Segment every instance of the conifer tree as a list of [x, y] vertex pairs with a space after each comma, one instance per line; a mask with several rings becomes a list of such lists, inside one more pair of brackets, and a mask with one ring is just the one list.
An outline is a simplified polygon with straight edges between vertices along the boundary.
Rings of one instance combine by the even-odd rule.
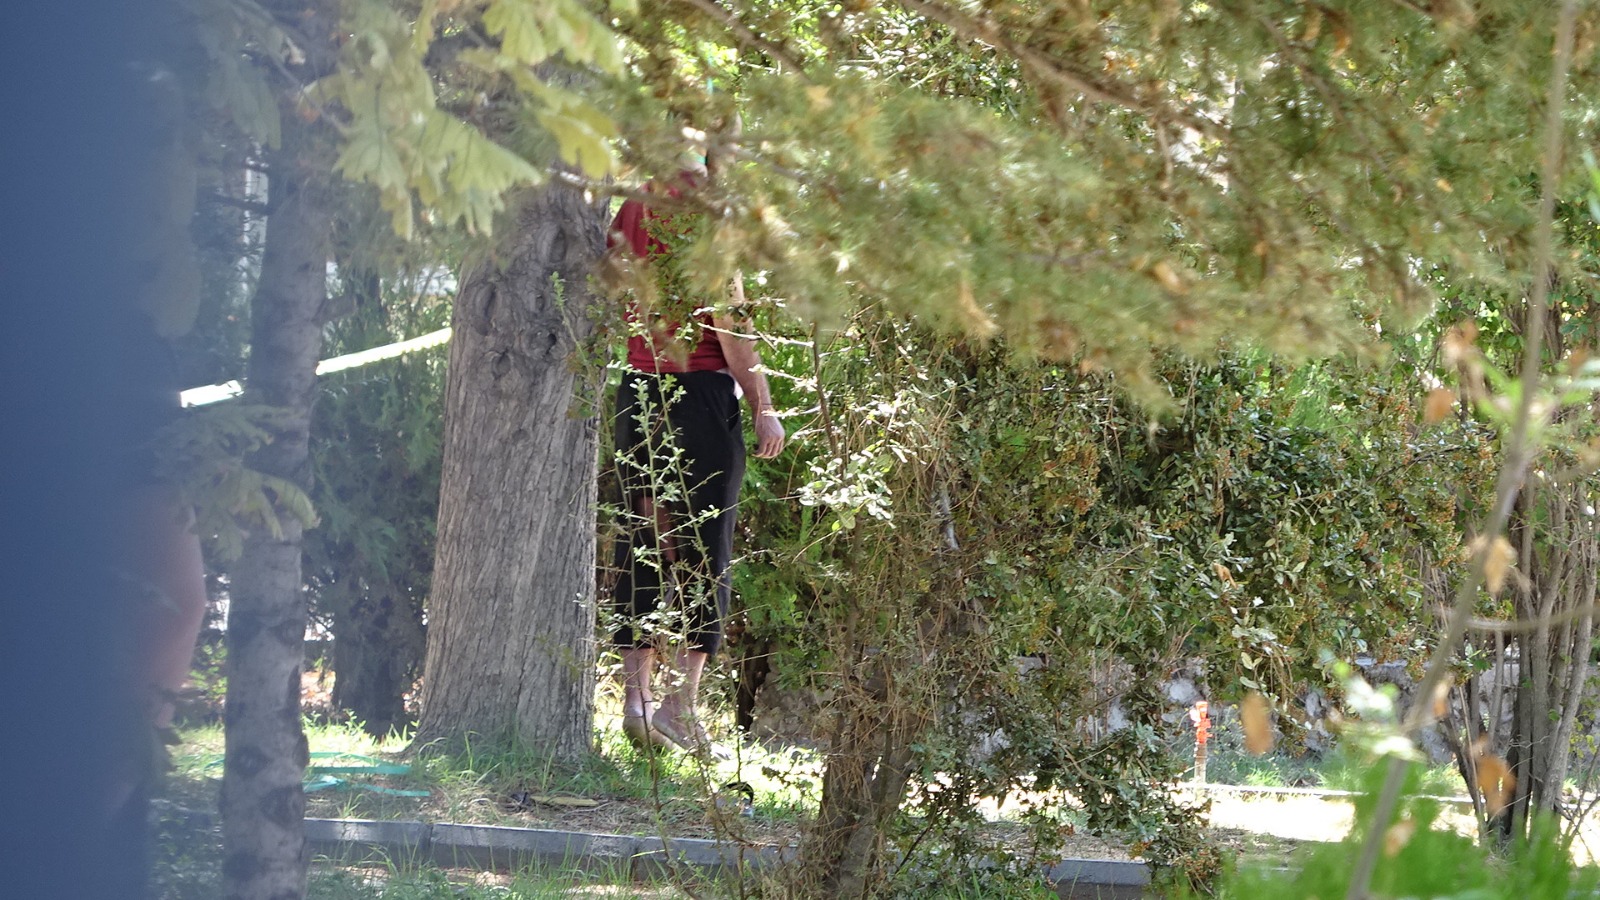
[[[715, 2], [610, 6], [606, 21], [576, 1], [425, 2], [417, 13], [377, 0], [345, 6], [340, 68], [305, 94], [344, 131], [338, 171], [377, 188], [403, 234], [419, 215], [489, 231], [513, 188], [548, 181], [554, 157], [593, 180], [613, 171], [620, 134], [631, 186], [662, 170], [689, 128], [743, 106], [746, 136], [737, 145], [709, 136], [740, 161], [714, 187], [685, 200], [714, 215], [689, 255], [691, 273], [710, 292], [736, 269], [762, 273], [767, 297], [784, 299], [786, 311], [834, 328], [862, 305], [915, 317], [950, 334], [1005, 337], [1018, 352], [1071, 361], [1158, 405], [1166, 401], [1151, 365], [1166, 347], [1205, 357], [1248, 342], [1295, 353], [1371, 347], [1375, 323], [1390, 329], [1427, 308], [1433, 288], [1419, 273], [1433, 264], [1519, 292], [1527, 290], [1534, 218], [1522, 186], [1539, 169], [1538, 122], [1548, 78], [1555, 11], [1523, 2], [1354, 4], [1033, 2]], [[842, 813], [857, 846], [824, 861], [818, 889], [871, 890], [878, 822], [853, 821], [847, 804]], [[541, 78], [533, 66], [561, 52], [568, 64], [608, 72], [613, 90], [602, 100]], [[1579, 42], [1571, 84], [1593, 84], [1596, 62], [1590, 43]], [[1575, 186], [1576, 167], [1555, 169], [1562, 191]], [[571, 291], [580, 265], [564, 268], [561, 291]], [[493, 337], [512, 347], [540, 331]], [[841, 720], [877, 722], [866, 706]], [[464, 640], [447, 626], [429, 640]], [[282, 690], [262, 680], [240, 691]]]

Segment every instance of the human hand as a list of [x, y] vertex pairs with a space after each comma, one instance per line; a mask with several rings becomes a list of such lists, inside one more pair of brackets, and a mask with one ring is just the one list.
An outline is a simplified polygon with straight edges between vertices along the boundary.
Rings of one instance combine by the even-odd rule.
[[769, 407], [760, 409], [756, 412], [755, 427], [756, 445], [754, 455], [758, 458], [769, 459], [778, 455], [783, 448], [786, 436], [783, 426], [775, 411]]

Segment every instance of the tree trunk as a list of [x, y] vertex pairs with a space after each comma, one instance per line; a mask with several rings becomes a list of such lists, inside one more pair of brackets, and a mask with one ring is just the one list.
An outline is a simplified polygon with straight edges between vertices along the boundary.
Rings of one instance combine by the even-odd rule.
[[1510, 807], [1501, 827], [1510, 835], [1525, 836], [1535, 812], [1558, 812], [1572, 753], [1572, 736], [1584, 685], [1588, 678], [1597, 577], [1600, 572], [1600, 538], [1593, 517], [1585, 512], [1590, 485], [1583, 478], [1568, 482], [1531, 479], [1520, 498], [1511, 536], [1519, 546], [1518, 572], [1523, 576], [1515, 591], [1517, 620], [1537, 625], [1516, 637], [1519, 665], [1507, 759], [1516, 781]]
[[380, 738], [408, 724], [403, 696], [413, 686], [424, 652], [424, 635], [411, 598], [391, 585], [381, 584], [353, 599], [345, 609], [335, 609], [333, 661], [335, 676], [332, 700], [335, 708], [351, 712], [368, 733]]
[[[870, 679], [851, 678], [835, 701], [839, 710], [828, 739], [827, 761], [817, 819], [807, 831], [801, 847], [802, 883], [796, 886], [801, 897], [864, 899], [881, 887], [885, 829], [902, 805], [911, 772], [912, 747], [932, 721], [924, 714], [928, 699], [920, 689], [911, 697], [896, 696], [897, 673], [914, 671], [915, 664], [905, 660], [868, 662], [864, 668], [877, 671]], [[867, 647], [858, 648], [855, 658], [866, 663], [874, 655]]]
[[[276, 511], [282, 534], [259, 529], [248, 536], [233, 574], [228, 624], [228, 671], [225, 766], [222, 799], [225, 891], [229, 900], [284, 900], [305, 895], [309, 855], [304, 837], [302, 776], [307, 762], [307, 744], [300, 722], [300, 684], [307, 613], [301, 570], [302, 523], [280, 502]], [[309, 487], [308, 437], [325, 298], [332, 208], [327, 182], [332, 157], [308, 124], [291, 112], [283, 117], [283, 146], [269, 156], [273, 210], [268, 226], [261, 271], [251, 313], [251, 350], [244, 402], [279, 406], [285, 413], [270, 443], [254, 454], [249, 464], [259, 471], [291, 481], [303, 490]]]
[[737, 688], [735, 706], [735, 724], [743, 735], [754, 735], [755, 711], [760, 691], [769, 678], [771, 671], [771, 660], [775, 647], [771, 640], [751, 638], [747, 631], [741, 631], [737, 645]]
[[572, 354], [591, 332], [589, 274], [603, 251], [607, 207], [564, 185], [552, 184], [525, 197], [501, 265], [486, 264], [464, 277], [454, 311], [447, 388], [437, 547], [429, 618], [420, 740], [458, 740], [469, 733], [526, 743], [568, 760], [590, 750], [594, 683], [594, 543], [597, 442], [596, 389], [576, 373]]

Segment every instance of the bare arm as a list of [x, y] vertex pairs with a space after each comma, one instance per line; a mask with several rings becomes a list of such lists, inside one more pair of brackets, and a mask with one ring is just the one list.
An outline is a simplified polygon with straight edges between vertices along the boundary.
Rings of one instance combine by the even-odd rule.
[[[767, 378], [759, 369], [761, 361], [753, 340], [740, 336], [749, 327], [749, 323], [724, 314], [713, 316], [713, 323], [729, 372], [741, 388], [754, 418], [756, 438], [755, 455], [759, 458], [773, 458], [781, 451], [786, 437], [783, 427], [774, 410]], [[732, 289], [736, 306], [743, 305], [744, 297], [740, 279], [736, 277]]]

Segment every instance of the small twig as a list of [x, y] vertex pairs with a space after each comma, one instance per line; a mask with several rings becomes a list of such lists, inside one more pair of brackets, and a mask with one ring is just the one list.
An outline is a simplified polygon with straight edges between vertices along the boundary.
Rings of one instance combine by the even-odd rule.
[[1163, 192], [1171, 192], [1175, 166], [1172, 151], [1165, 127], [1160, 123], [1153, 123], [1151, 127], [1157, 142], [1163, 167], [1162, 188]]
[[1370, 477], [1369, 481], [1376, 482], [1401, 469], [1412, 466], [1420, 462], [1465, 452], [1468, 448], [1460, 446], [1447, 446], [1435, 450], [1418, 453], [1402, 461], [1380, 470]]
[[1600, 794], [1586, 795], [1584, 788], [1592, 785], [1597, 768], [1600, 764], [1600, 754], [1595, 754], [1590, 757], [1583, 773], [1577, 781], [1579, 801], [1573, 811], [1573, 827], [1565, 842], [1569, 848], [1574, 841], [1582, 842], [1586, 850], [1590, 850], [1590, 856], [1593, 857], [1593, 853], [1583, 836], [1579, 825], [1588, 820], [1596, 808], [1600, 806]]
[[1559, 612], [1546, 613], [1529, 620], [1506, 621], [1478, 618], [1471, 618], [1468, 624], [1468, 629], [1475, 632], [1505, 635], [1529, 633], [1543, 627], [1574, 622], [1593, 614], [1600, 614], [1600, 602], [1593, 602]]
[[1437, 19], [1431, 11], [1407, 0], [1389, 0], [1390, 3], [1406, 11], [1435, 20]]
[[821, 378], [822, 372], [821, 356], [818, 347], [818, 326], [814, 321], [811, 328], [811, 360], [819, 404], [819, 417], [831, 451], [843, 471], [847, 463], [847, 459], [840, 445], [826, 390], [823, 387]]

